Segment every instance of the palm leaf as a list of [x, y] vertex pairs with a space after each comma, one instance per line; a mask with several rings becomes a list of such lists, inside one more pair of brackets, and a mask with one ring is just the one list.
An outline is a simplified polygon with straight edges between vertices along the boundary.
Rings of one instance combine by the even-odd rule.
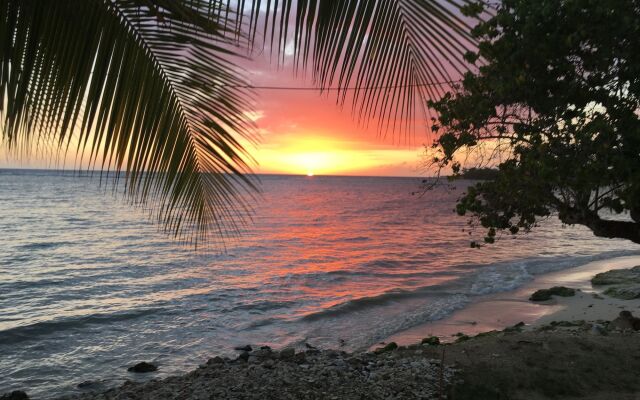
[[252, 94], [236, 63], [236, 45], [268, 45], [282, 62], [288, 40], [294, 44], [293, 63], [301, 70], [309, 68], [320, 91], [337, 85], [340, 104], [352, 98], [353, 112], [361, 122], [377, 118], [380, 131], [399, 131], [406, 135], [417, 118], [415, 110], [445, 92], [446, 82], [456, 78], [463, 69], [462, 54], [474, 46], [466, 20], [460, 18], [452, 0], [69, 0], [0, 0], [0, 32], [2, 40], [0, 59], [0, 144], [14, 151], [52, 144], [54, 152], [74, 151], [83, 158], [77, 162], [98, 170], [117, 185], [121, 181], [131, 203], [148, 205], [165, 230], [198, 244], [213, 231], [220, 237], [237, 234], [250, 211], [248, 200], [256, 189], [250, 166], [253, 161], [241, 143], [255, 142], [254, 127], [246, 112], [251, 110]]
[[225, 27], [211, 17], [224, 7], [216, 1], [187, 0], [1, 0], [0, 5], [0, 30], [3, 41], [0, 57], [0, 117], [2, 144], [10, 149], [30, 148], [42, 143], [54, 143], [56, 152], [64, 152], [71, 148], [84, 156], [83, 163], [101, 171], [115, 183], [124, 181], [125, 192], [132, 203], [150, 204], [154, 215], [166, 230], [196, 243], [214, 229], [221, 237], [236, 234], [248, 213], [246, 197], [256, 189], [250, 168], [251, 158], [242, 145], [242, 140], [254, 141], [252, 122], [245, 117], [245, 111], [250, 110], [252, 95], [233, 61], [235, 56]]
[[[476, 43], [471, 34], [470, 20], [462, 16], [458, 8], [472, 1], [430, 0], [252, 0], [247, 14], [248, 36], [252, 45], [268, 45], [283, 63], [287, 44], [292, 43], [294, 48], [293, 63], [299, 69], [311, 68], [315, 84], [322, 90], [337, 87], [338, 103], [343, 104], [349, 96], [352, 101], [352, 111], [361, 123], [377, 119], [379, 133], [396, 132], [402, 135], [408, 135], [417, 117], [415, 110], [424, 108], [428, 99], [436, 99], [445, 93], [452, 81], [458, 80], [468, 68], [462, 57], [466, 52], [475, 48]], [[246, 1], [241, 1], [236, 11], [242, 17]]]

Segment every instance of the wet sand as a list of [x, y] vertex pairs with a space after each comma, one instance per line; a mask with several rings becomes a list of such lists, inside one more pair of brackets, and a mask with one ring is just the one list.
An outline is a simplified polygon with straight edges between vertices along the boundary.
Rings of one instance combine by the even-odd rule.
[[[602, 293], [602, 288], [593, 288], [589, 280], [598, 273], [614, 269], [630, 268], [640, 264], [640, 256], [630, 256], [596, 261], [573, 268], [538, 276], [529, 283], [514, 291], [498, 293], [479, 297], [466, 307], [441, 320], [430, 322], [390, 336], [385, 342], [395, 341], [399, 344], [408, 344], [418, 342], [424, 337], [439, 336], [443, 342], [450, 342], [456, 339], [455, 334], [460, 333], [471, 335], [494, 330], [500, 330], [523, 321], [527, 326], [537, 326], [547, 324], [552, 321], [580, 319], [590, 321], [614, 319], [623, 308], [629, 310], [640, 316], [640, 300], [621, 300], [602, 295], [606, 300], [593, 299], [593, 293]], [[563, 286], [580, 289], [576, 296], [567, 298], [555, 297], [550, 301], [537, 303], [529, 301], [529, 297], [537, 290], [549, 288], [554, 286]]]

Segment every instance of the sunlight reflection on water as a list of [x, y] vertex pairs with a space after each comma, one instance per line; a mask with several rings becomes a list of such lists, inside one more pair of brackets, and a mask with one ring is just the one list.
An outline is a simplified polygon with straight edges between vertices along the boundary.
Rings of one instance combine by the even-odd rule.
[[436, 191], [419, 198], [410, 194], [418, 188], [419, 180], [405, 178], [286, 177], [268, 176], [263, 178], [264, 198], [257, 206], [254, 227], [225, 254], [197, 254], [157, 232], [143, 211], [128, 207], [98, 188], [95, 180], [48, 172], [0, 171], [0, 236], [4, 239], [0, 256], [0, 390], [25, 389], [39, 398], [73, 392], [78, 383], [91, 380], [108, 387], [131, 377], [125, 370], [133, 361], [154, 361], [161, 366], [156, 377], [188, 370], [215, 354], [231, 353], [233, 345], [251, 343], [278, 346], [308, 342], [316, 346], [337, 347], [344, 338], [348, 350], [365, 348], [390, 334], [444, 316], [472, 302], [477, 295], [516, 288], [539, 273], [571, 267], [593, 259], [636, 253], [635, 246], [623, 241], [598, 239], [581, 227], [563, 228], [554, 220], [545, 222], [533, 235], [501, 239], [496, 245], [478, 250], [469, 250], [469, 237], [463, 230], [467, 221], [451, 212], [458, 192]]

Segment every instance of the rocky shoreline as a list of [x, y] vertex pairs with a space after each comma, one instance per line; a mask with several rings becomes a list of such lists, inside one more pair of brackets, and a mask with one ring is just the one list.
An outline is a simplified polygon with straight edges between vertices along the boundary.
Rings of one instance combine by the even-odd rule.
[[[460, 333], [451, 338], [426, 337], [419, 343], [403, 346], [393, 343], [384, 343], [374, 351], [358, 353], [317, 349], [309, 345], [302, 349], [287, 348], [277, 351], [265, 346], [257, 348], [247, 345], [237, 349], [237, 358], [215, 357], [188, 374], [143, 382], [125, 382], [122, 386], [103, 392], [88, 392], [58, 400], [281, 399], [449, 399], [457, 400], [510, 399], [570, 399], [581, 398], [598, 400], [639, 398], [640, 388], [637, 372], [640, 368], [640, 320], [632, 314], [640, 314], [640, 298], [631, 296], [639, 282], [640, 267], [595, 275], [592, 281], [594, 292], [562, 287], [538, 290], [531, 301], [563, 308], [530, 326], [520, 323], [502, 330], [486, 332], [471, 336]], [[154, 371], [156, 366], [144, 362], [130, 367], [131, 372], [145, 373]], [[0, 400], [25, 400], [29, 398], [22, 391], [0, 396]], [[625, 296], [615, 297], [622, 290]], [[82, 390], [90, 390], [90, 384]]]
[[442, 399], [455, 371], [442, 364], [440, 360], [425, 356], [428, 346], [417, 345], [410, 348], [389, 348], [373, 353], [350, 354], [341, 351], [309, 349], [297, 352], [291, 347], [278, 352], [266, 347], [250, 351], [242, 351], [236, 359], [214, 357], [194, 371], [185, 375], [141, 383], [126, 383], [121, 387], [98, 394], [87, 394], [65, 398], [74, 400], [149, 399], [336, 399]]
[[478, 400], [511, 399], [566, 399], [585, 398], [595, 400], [622, 399], [637, 399], [640, 388], [637, 372], [640, 368], [640, 332], [628, 325], [620, 324], [620, 316], [611, 322], [559, 321], [533, 328], [519, 324], [501, 331], [486, 332], [473, 336], [459, 335], [454, 343], [442, 344], [432, 338], [425, 338], [424, 343], [407, 346], [386, 345], [373, 352], [351, 354], [333, 350], [308, 349], [298, 352], [290, 348], [278, 352], [266, 347], [241, 353], [236, 359], [214, 357], [194, 371], [185, 375], [139, 383], [128, 382], [120, 387], [101, 393], [90, 393], [64, 398], [68, 400], [261, 399], [428, 399]]

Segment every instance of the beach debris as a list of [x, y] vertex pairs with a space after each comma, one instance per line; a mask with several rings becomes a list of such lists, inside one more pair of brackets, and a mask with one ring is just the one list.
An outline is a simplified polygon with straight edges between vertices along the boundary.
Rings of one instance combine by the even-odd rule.
[[375, 350], [374, 351], [375, 354], [382, 354], [388, 352], [390, 352], [398, 348], [398, 347], [397, 343], [393, 342], [391, 342], [382, 347], [378, 348]]
[[630, 311], [625, 311], [620, 312], [617, 318], [610, 322], [607, 328], [610, 330], [640, 330], [640, 318], [634, 317]]
[[140, 373], [144, 373], [153, 372], [158, 370], [158, 367], [150, 363], [145, 362], [141, 362], [127, 369], [129, 372]]
[[421, 344], [431, 345], [433, 346], [438, 345], [440, 344], [440, 340], [439, 337], [435, 336], [429, 336], [431, 337], [424, 338], [422, 339]]
[[616, 285], [625, 284], [640, 283], [640, 266], [636, 266], [629, 269], [618, 269], [612, 270], [605, 272], [596, 274], [591, 280], [592, 285]]
[[243, 351], [250, 352], [253, 350], [251, 345], [245, 345], [243, 346], [238, 346], [234, 347], [234, 350], [239, 351]]
[[9, 393], [3, 394], [5, 395], [0, 396], [0, 400], [29, 400], [29, 399], [28, 395], [23, 391], [17, 390]]
[[567, 297], [574, 296], [576, 291], [575, 289], [569, 288], [562, 286], [556, 286], [549, 289], [540, 289], [533, 293], [529, 299], [531, 301], [543, 301], [550, 300], [552, 296], [556, 296]]

